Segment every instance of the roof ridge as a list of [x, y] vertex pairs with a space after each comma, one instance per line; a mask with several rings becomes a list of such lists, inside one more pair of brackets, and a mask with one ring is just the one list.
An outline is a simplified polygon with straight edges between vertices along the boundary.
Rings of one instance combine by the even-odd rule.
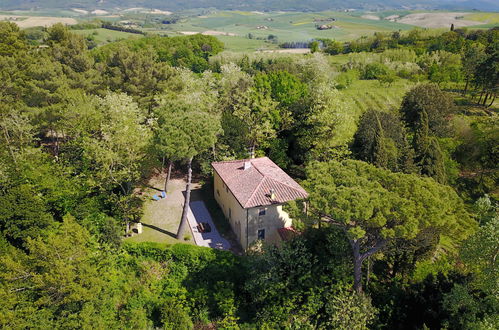
[[[281, 181], [278, 181], [270, 177], [268, 178], [271, 179], [273, 181], [286, 186], [296, 191], [299, 191], [300, 193], [303, 192], [297, 189], [297, 188], [290, 185]], [[300, 189], [301, 187], [304, 191], [304, 189], [300, 186]]]
[[[257, 166], [254, 166], [256, 165], [252, 163], [252, 165], [258, 172], [259, 173], [263, 176], [262, 177], [266, 178], [267, 176], [259, 170]], [[263, 157], [258, 158], [256, 159], [266, 158], [270, 160], [271, 159], [265, 156]], [[250, 161], [251, 163], [251, 160]]]
[[213, 162], [211, 163], [212, 165], [215, 164], [232, 163], [242, 162], [243, 163], [249, 160], [250, 161], [256, 159], [269, 158], [265, 156], [264, 157], [252, 158], [239, 159], [233, 160], [229, 160]]
[[261, 185], [262, 185], [266, 178], [267, 177], [262, 174], [263, 179], [262, 179], [258, 185], [253, 191], [250, 196], [247, 200], [245, 204], [245, 208], [247, 206], [254, 196], [259, 189]]

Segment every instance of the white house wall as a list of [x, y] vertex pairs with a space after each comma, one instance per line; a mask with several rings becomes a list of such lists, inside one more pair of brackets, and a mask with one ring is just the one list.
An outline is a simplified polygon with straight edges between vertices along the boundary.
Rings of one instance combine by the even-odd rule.
[[[282, 210], [282, 205], [277, 204], [268, 206], [244, 209], [233, 195], [227, 188], [219, 176], [215, 171], [214, 176], [214, 192], [215, 198], [229, 222], [241, 245], [245, 249], [251, 245], [254, 241], [258, 239], [258, 230], [265, 229], [265, 242], [270, 243], [276, 243], [280, 241], [277, 229], [291, 226], [292, 222], [287, 213]], [[263, 217], [258, 215], [261, 208], [266, 208], [266, 213]], [[248, 229], [246, 232], [246, 225], [248, 222]]]

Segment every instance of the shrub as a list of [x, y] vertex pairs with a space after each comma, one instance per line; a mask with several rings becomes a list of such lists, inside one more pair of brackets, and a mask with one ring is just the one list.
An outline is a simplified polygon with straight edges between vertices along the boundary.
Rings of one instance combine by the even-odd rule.
[[365, 66], [363, 71], [362, 74], [362, 79], [371, 80], [375, 79], [379, 79], [381, 76], [385, 76], [389, 74], [390, 71], [387, 66], [381, 63], [370, 63]]

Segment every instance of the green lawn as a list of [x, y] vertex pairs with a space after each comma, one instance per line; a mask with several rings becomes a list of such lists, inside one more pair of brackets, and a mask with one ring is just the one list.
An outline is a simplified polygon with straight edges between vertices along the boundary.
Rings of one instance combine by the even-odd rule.
[[143, 187], [143, 195], [145, 202], [143, 206], [143, 215], [141, 219], [143, 226], [143, 233], [126, 239], [127, 241], [138, 242], [153, 242], [173, 244], [181, 242], [191, 244], [195, 244], [192, 238], [192, 234], [187, 232], [191, 239], [187, 241], [183, 240], [177, 240], [175, 236], [177, 232], [181, 217], [184, 197], [183, 192], [185, 189], [185, 181], [180, 179], [171, 180], [169, 186], [169, 192], [166, 199], [158, 201], [153, 200], [152, 196], [160, 191], [164, 185], [163, 177], [153, 177], [147, 185]]
[[[155, 176], [149, 180], [148, 184], [144, 185], [141, 190], [144, 201], [143, 210], [143, 215], [140, 221], [143, 225], [143, 232], [125, 239], [126, 241], [135, 242], [153, 242], [171, 244], [182, 243], [195, 244], [192, 234], [189, 229], [186, 235], [191, 239], [187, 240], [177, 240], [175, 236], [180, 223], [184, 201], [185, 183], [184, 179], [172, 179], [168, 186], [168, 193], [167, 198], [159, 201], [153, 201], [152, 196], [159, 193], [164, 184], [164, 176]], [[210, 180], [208, 183], [193, 183], [191, 194], [191, 201], [196, 201], [200, 200], [204, 202], [220, 234], [231, 242], [234, 251], [239, 252], [235, 237], [231, 230], [230, 226], [213, 196], [213, 186]]]

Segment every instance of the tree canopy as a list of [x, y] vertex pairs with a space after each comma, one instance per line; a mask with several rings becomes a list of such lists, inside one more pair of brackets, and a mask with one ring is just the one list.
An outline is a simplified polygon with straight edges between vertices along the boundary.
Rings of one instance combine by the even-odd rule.
[[428, 227], [445, 228], [446, 235], [458, 241], [464, 239], [475, 224], [465, 210], [463, 201], [459, 198], [452, 188], [437, 183], [431, 179], [421, 178], [415, 175], [395, 173], [375, 167], [364, 162], [348, 160], [343, 162], [314, 163], [309, 167], [306, 185], [310, 191], [310, 207], [317, 216], [343, 229], [347, 235], [352, 247], [355, 270], [355, 289], [361, 289], [361, 265], [364, 260], [384, 247], [388, 241], [395, 239], [413, 240], [420, 231]]

